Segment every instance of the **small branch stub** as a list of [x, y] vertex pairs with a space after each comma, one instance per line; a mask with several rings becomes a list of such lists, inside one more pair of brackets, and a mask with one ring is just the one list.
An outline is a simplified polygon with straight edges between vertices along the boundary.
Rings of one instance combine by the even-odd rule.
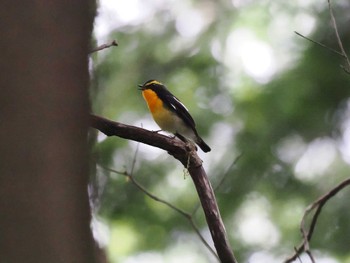
[[118, 44], [116, 40], [113, 40], [112, 42], [108, 44], [104, 44], [97, 47], [93, 49], [88, 53], [91, 54], [92, 54], [92, 53], [100, 51], [104, 49], [109, 48], [113, 46], [118, 46]]

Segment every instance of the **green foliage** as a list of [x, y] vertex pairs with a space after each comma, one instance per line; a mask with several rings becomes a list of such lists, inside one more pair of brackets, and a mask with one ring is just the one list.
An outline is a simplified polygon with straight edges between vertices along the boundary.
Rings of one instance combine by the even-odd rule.
[[[164, 83], [188, 108], [196, 121], [199, 132], [213, 149], [207, 155], [200, 153], [214, 186], [225, 176], [224, 182], [216, 190], [217, 197], [231, 242], [240, 262], [248, 262], [258, 251], [266, 251], [279, 262], [294, 252], [293, 247], [300, 243], [299, 225], [305, 207], [348, 176], [348, 164], [342, 152], [347, 118], [349, 113], [348, 102], [350, 93], [349, 76], [338, 65], [345, 63], [338, 55], [295, 36], [292, 27], [283, 28], [289, 35], [287, 40], [285, 33], [279, 36], [276, 24], [280, 14], [286, 17], [282, 22], [298, 26], [298, 14], [308, 15], [314, 19], [317, 26], [312, 37], [333, 48], [338, 48], [333, 29], [329, 27], [327, 5], [313, 13], [290, 3], [266, 1], [261, 4], [244, 4], [236, 7], [223, 2], [205, 3], [185, 1], [191, 10], [204, 14], [205, 25], [199, 33], [189, 37], [183, 36], [176, 23], [181, 12], [171, 11], [162, 6], [142, 24], [121, 26], [110, 34], [110, 39], [116, 38], [120, 46], [99, 52], [94, 58], [94, 80], [95, 86], [92, 100], [94, 112], [108, 118], [149, 129], [157, 129], [136, 86], [150, 79], [157, 79]], [[95, 183], [98, 194], [98, 216], [107, 222], [112, 230], [128, 233], [129, 247], [118, 254], [112, 251], [119, 249], [121, 240], [111, 243], [109, 249], [111, 257], [118, 262], [124, 257], [147, 251], [166, 252], [184, 242], [191, 243], [194, 238], [198, 254], [210, 254], [199, 240], [188, 222], [178, 213], [144, 195], [125, 176], [107, 172], [100, 166], [106, 166], [121, 171], [132, 172], [136, 179], [152, 193], [191, 213], [199, 202], [190, 178], [186, 177], [180, 164], [161, 151], [141, 144], [138, 151], [135, 143], [118, 138], [108, 138], [99, 141], [92, 151], [97, 163]], [[348, 204], [349, 194], [344, 192], [325, 206], [310, 246], [342, 262], [343, 258], [349, 258], [348, 249], [349, 239], [346, 233], [350, 227]], [[263, 80], [254, 77], [241, 65], [240, 54], [230, 57], [238, 48], [228, 46], [230, 34], [242, 28], [254, 33], [257, 39], [268, 44], [281, 65], [271, 77]], [[348, 22], [341, 10], [337, 10], [337, 17], [345, 46], [349, 45], [349, 32], [345, 29]], [[194, 216], [202, 231], [206, 231], [205, 221], [200, 210]], [[240, 153], [244, 154], [236, 164], [228, 169]], [[264, 227], [256, 222], [266, 222], [266, 234]], [[288, 65], [282, 65], [287, 55]], [[209, 257], [208, 262], [215, 262], [215, 258]], [[248, 222], [257, 223], [250, 226]]]

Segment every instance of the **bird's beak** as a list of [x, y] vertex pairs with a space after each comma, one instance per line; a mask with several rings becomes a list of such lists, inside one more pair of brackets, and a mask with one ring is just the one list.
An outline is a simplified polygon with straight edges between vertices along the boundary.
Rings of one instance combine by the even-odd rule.
[[138, 87], [139, 90], [143, 90], [143, 85], [141, 84], [138, 85], [139, 89]]

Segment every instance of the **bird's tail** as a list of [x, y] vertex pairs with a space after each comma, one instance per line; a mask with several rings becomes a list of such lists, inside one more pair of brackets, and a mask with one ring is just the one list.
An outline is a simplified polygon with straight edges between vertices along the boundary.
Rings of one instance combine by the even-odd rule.
[[[202, 149], [202, 151], [206, 153], [207, 152], [211, 151], [211, 149], [203, 140], [196, 132], [195, 135], [195, 140], [193, 139], [190, 140], [193, 141]], [[184, 142], [188, 142], [188, 141], [185, 137], [178, 133], [176, 133], [174, 134]]]
[[202, 149], [202, 151], [206, 153], [207, 152], [211, 151], [211, 148], [205, 143], [201, 137], [197, 136], [196, 140], [196, 144]]

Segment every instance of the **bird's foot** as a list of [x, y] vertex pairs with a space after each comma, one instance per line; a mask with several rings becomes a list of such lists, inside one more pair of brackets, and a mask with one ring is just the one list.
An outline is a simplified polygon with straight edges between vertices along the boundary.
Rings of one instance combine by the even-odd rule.
[[191, 152], [192, 151], [196, 151], [197, 153], [198, 149], [197, 146], [192, 142], [190, 141], [189, 141], [185, 142], [185, 143], [187, 151]]

